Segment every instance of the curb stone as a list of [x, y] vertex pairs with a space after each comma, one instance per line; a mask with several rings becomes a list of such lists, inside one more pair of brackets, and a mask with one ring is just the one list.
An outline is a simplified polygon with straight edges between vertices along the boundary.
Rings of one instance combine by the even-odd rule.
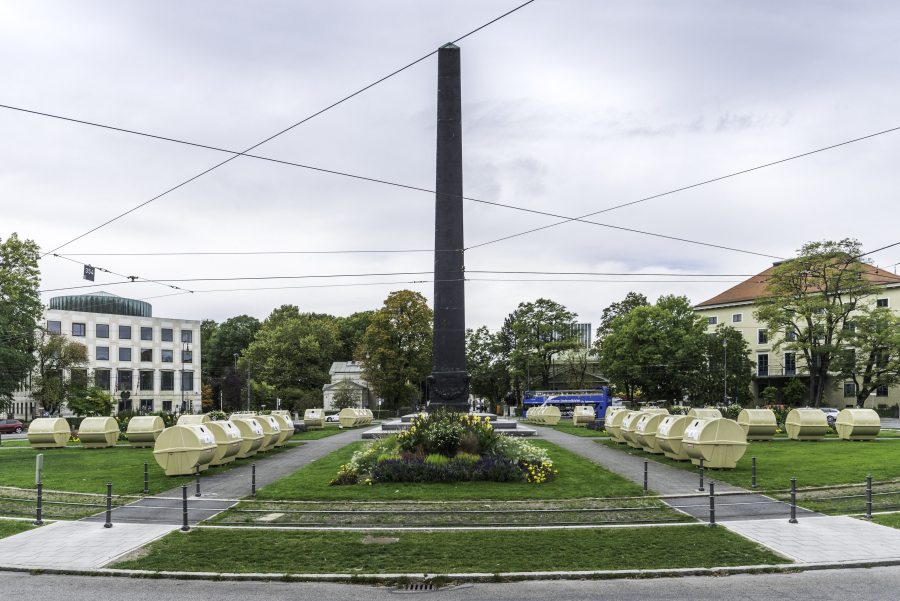
[[44, 569], [37, 567], [10, 567], [0, 566], [0, 571], [23, 572], [41, 574], [194, 580], [263, 581], [303, 582], [307, 581], [375, 584], [382, 581], [391, 581], [403, 578], [415, 581], [443, 578], [454, 581], [477, 582], [497, 582], [509, 580], [601, 579], [628, 579], [703, 576], [722, 576], [742, 574], [789, 573], [800, 571], [883, 567], [900, 566], [900, 557], [876, 560], [739, 566], [728, 567], [645, 570], [574, 571], [479, 573], [418, 574], [384, 573], [380, 574], [303, 574], [191, 572], [103, 569], [84, 570]]

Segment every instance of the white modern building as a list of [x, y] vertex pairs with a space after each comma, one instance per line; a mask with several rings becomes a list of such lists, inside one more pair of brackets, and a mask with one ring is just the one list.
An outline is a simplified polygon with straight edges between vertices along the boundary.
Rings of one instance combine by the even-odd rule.
[[[170, 318], [152, 317], [152, 305], [143, 301], [128, 299], [104, 292], [97, 292], [92, 294], [51, 298], [49, 308], [44, 311], [44, 327], [51, 332], [62, 334], [85, 345], [88, 350], [88, 364], [78, 369], [92, 382], [114, 395], [114, 409], [118, 412], [135, 411], [197, 412], [201, 409], [200, 360], [200, 321]], [[27, 386], [15, 395], [13, 411], [8, 418], [29, 420], [41, 416], [42, 410]]]

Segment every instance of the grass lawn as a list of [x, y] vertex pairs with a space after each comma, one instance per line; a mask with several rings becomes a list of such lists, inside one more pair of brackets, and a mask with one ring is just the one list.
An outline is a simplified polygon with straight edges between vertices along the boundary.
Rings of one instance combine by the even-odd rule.
[[17, 520], [9, 520], [0, 518], [0, 539], [36, 528], [29, 521]]
[[[701, 526], [579, 530], [434, 532], [383, 531], [375, 536], [398, 537], [400, 542], [389, 544], [365, 544], [361, 541], [369, 534], [360, 532], [270, 531], [196, 529], [186, 534], [173, 533], [151, 544], [149, 555], [136, 560], [117, 563], [114, 568], [152, 570], [178, 570], [216, 572], [305, 573], [427, 573], [575, 570], [664, 569], [789, 563], [789, 561], [726, 529]], [[235, 552], [236, 549], [252, 549], [252, 552]]]
[[[148, 463], [149, 489], [152, 495], [195, 480], [193, 476], [166, 477], [153, 456], [153, 449], [133, 449], [129, 447], [116, 447], [105, 449], [84, 449], [79, 447], [62, 449], [14, 449], [0, 452], [0, 485], [35, 489], [35, 457], [39, 452], [44, 454], [43, 483], [45, 490], [106, 494], [106, 482], [113, 482], [113, 494], [139, 494], [143, 492], [144, 461]], [[201, 474], [201, 479], [244, 464], [263, 460], [267, 456], [283, 452], [286, 447], [247, 459], [235, 461], [225, 466], [209, 468]]]
[[[591, 430], [585, 427], [575, 427], [571, 421], [561, 421], [555, 426], [547, 426], [545, 425], [539, 426], [535, 424], [536, 428], [550, 428], [558, 431], [577, 436], [594, 438], [599, 437], [608, 437], [609, 435], [604, 431]], [[525, 422], [524, 425], [531, 427], [531, 424]]]
[[377, 484], [370, 486], [329, 486], [330, 481], [351, 458], [353, 453], [367, 443], [363, 442], [352, 443], [261, 489], [257, 494], [258, 499], [331, 501], [342, 500], [443, 500], [511, 500], [624, 496], [638, 496], [642, 494], [642, 487], [606, 470], [590, 461], [546, 441], [532, 441], [537, 445], [549, 449], [554, 468], [560, 472], [554, 482], [540, 484], [518, 483], [469, 482], [447, 484]]
[[[768, 442], [751, 442], [734, 470], [704, 470], [707, 477], [739, 486], [749, 488], [751, 484], [751, 458], [755, 455], [757, 459], [757, 483], [760, 489], [789, 489], [791, 477], [797, 477], [797, 488], [866, 482], [866, 474], [871, 474], [874, 480], [886, 480], [900, 477], [900, 443], [888, 441], [854, 442], [847, 441], [821, 442], [802, 442], [787, 440], [777, 440]], [[609, 441], [601, 440], [597, 442], [620, 451], [651, 459], [663, 464], [698, 473], [698, 467], [688, 462], [677, 462], [660, 455], [654, 455], [622, 445], [617, 445]]]
[[347, 431], [346, 429], [343, 430], [338, 428], [338, 424], [332, 424], [330, 423], [325, 425], [323, 429], [319, 430], [309, 430], [306, 432], [294, 434], [289, 440], [291, 441], [302, 440], [317, 440], [335, 435]]
[[900, 529], [900, 513], [893, 513], [882, 515], [874, 516], [872, 520], [875, 523], [886, 526]]

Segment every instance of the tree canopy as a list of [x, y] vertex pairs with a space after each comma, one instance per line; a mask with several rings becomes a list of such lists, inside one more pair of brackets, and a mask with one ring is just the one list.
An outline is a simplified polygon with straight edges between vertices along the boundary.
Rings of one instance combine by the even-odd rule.
[[21, 386], [28, 376], [34, 364], [34, 334], [42, 314], [39, 292], [40, 274], [38, 265], [39, 248], [32, 240], [20, 240], [15, 232], [5, 240], [0, 239], [0, 366], [0, 411], [8, 411], [12, 400], [13, 392]]
[[522, 302], [517, 308], [515, 321], [511, 325], [516, 338], [515, 348], [511, 356], [514, 376], [540, 377], [542, 389], [547, 390], [551, 388], [551, 379], [555, 361], [561, 353], [579, 348], [581, 344], [581, 336], [572, 327], [578, 315], [568, 310], [565, 306], [548, 299], [541, 298], [534, 302]]

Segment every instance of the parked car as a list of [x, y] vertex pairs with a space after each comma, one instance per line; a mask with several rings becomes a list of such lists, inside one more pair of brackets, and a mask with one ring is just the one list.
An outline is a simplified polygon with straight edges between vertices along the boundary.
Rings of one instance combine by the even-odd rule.
[[0, 420], [0, 432], [7, 433], [20, 433], [24, 431], [24, 424], [17, 420]]
[[833, 428], [835, 425], [836, 419], [840, 412], [836, 409], [831, 407], [822, 407], [821, 410], [826, 416], [827, 421], [829, 426]]
[[339, 416], [336, 414], [332, 415], [330, 415], [325, 417], [325, 422], [339, 422]]

